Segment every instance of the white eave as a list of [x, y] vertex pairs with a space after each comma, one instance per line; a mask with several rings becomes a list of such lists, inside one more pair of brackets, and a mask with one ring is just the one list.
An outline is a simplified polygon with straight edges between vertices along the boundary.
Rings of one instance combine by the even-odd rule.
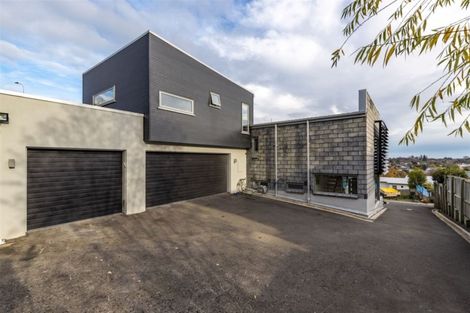
[[75, 106], [86, 109], [90, 109], [111, 112], [121, 114], [143, 117], [144, 115], [140, 113], [132, 112], [109, 108], [93, 105], [67, 101], [63, 100], [34, 95], [26, 94], [23, 93], [0, 89], [0, 94], [25, 98], [30, 99], [40, 100], [50, 102], [67, 105]]

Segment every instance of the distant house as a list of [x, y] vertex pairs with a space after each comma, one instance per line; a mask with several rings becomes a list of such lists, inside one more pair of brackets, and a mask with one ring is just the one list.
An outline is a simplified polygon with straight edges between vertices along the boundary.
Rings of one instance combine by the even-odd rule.
[[408, 179], [408, 177], [401, 178], [395, 177], [380, 177], [380, 188], [392, 188], [398, 190], [403, 195], [409, 194]]
[[470, 164], [468, 163], [459, 163], [461, 164], [457, 164], [461, 169], [465, 170], [468, 176], [470, 177]]
[[[401, 195], [406, 195], [410, 192], [408, 184], [408, 176], [407, 176], [403, 178], [393, 177], [380, 177], [380, 188], [393, 188], [399, 191]], [[427, 180], [427, 182], [432, 184], [433, 183], [432, 176], [426, 176]]]

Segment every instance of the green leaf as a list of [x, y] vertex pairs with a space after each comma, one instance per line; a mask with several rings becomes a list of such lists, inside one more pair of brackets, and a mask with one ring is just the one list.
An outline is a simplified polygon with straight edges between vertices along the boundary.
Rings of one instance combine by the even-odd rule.
[[[447, 127], [448, 121], [455, 121], [455, 113], [463, 115], [470, 110], [470, 17], [459, 19], [428, 31], [428, 19], [434, 18], [441, 9], [455, 5], [465, 10], [470, 9], [470, 0], [392, 0], [388, 1], [378, 0], [350, 0], [351, 2], [344, 8], [341, 18], [348, 20], [342, 33], [347, 37], [341, 49], [348, 39], [356, 33], [359, 28], [365, 27], [371, 18], [386, 11], [391, 5], [395, 6], [388, 19], [372, 39], [368, 40], [369, 44], [364, 45], [353, 52], [355, 63], [375, 65], [383, 50], [383, 66], [387, 66], [392, 61], [392, 56], [396, 58], [412, 55], [424, 55], [438, 50], [435, 64], [444, 72], [429, 82], [423, 90], [417, 92], [410, 102], [410, 108], [416, 110], [417, 115], [412, 127], [406, 132], [399, 144], [407, 144], [414, 143], [418, 135], [423, 131], [425, 124], [434, 121], [440, 122]], [[463, 124], [451, 132], [454, 134], [462, 134], [470, 128], [467, 118]], [[337, 49], [332, 54], [332, 67], [336, 66], [344, 52]], [[429, 94], [433, 95], [421, 98]]]
[[392, 44], [388, 50], [387, 50], [384, 60], [384, 65], [386, 65], [390, 62], [389, 61], [395, 50], [396, 44]]

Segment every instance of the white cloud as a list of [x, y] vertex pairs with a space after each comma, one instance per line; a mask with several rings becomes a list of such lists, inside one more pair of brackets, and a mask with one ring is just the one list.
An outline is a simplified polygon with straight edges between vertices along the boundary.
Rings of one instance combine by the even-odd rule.
[[[247, 14], [242, 23], [244, 27], [251, 26], [257, 29], [253, 31], [241, 28], [239, 33], [235, 32], [227, 33], [223, 31], [210, 34], [213, 45], [209, 44], [220, 57], [229, 59], [236, 64], [234, 72], [255, 84], [271, 89], [270, 96], [288, 94], [305, 100], [302, 108], [290, 107], [287, 111], [267, 106], [256, 97], [255, 106], [262, 106], [256, 113], [262, 120], [269, 120], [269, 116], [274, 116], [276, 121], [281, 114], [285, 118], [318, 114], [331, 114], [357, 110], [357, 89], [367, 88], [378, 106], [393, 133], [392, 138], [392, 149], [396, 149], [401, 137], [414, 121], [414, 112], [410, 111], [408, 104], [414, 93], [422, 89], [438, 75], [440, 71], [435, 65], [435, 54], [410, 57], [406, 59], [394, 60], [387, 68], [353, 65], [351, 58], [345, 57], [340, 63], [339, 68], [330, 69], [330, 53], [344, 41], [341, 32], [342, 25], [339, 20], [344, 1], [297, 1], [291, 5], [284, 1], [258, 0], [248, 7]], [[409, 150], [429, 149], [432, 142], [436, 147], [442, 143], [462, 144], [462, 139], [445, 136], [449, 131], [439, 124], [433, 124], [418, 140], [418, 144]], [[347, 44], [348, 51], [352, 52], [361, 44], [370, 39], [376, 34], [378, 27], [382, 26], [387, 15], [372, 20], [371, 27], [363, 29]], [[242, 72], [248, 67], [260, 74], [250, 78]], [[438, 18], [441, 24], [447, 20], [442, 15]], [[265, 89], [262, 94], [269, 94]], [[447, 21], [455, 15], [451, 14]], [[270, 75], [264, 74], [265, 69]]]
[[308, 100], [288, 93], [283, 93], [268, 87], [252, 84], [244, 86], [255, 94], [255, 122], [257, 123], [275, 121], [287, 118], [297, 118], [306, 117], [304, 115], [307, 111]]
[[256, 0], [247, 5], [247, 16], [241, 20], [242, 25], [247, 27], [266, 28], [273, 30], [286, 31], [292, 31], [297, 29], [306, 23], [308, 20], [312, 18], [311, 12], [313, 7], [313, 2], [300, 0], [299, 1], [277, 0]]
[[331, 113], [335, 114], [339, 114], [344, 112], [338, 108], [337, 105], [333, 105], [330, 107]]
[[26, 50], [6, 41], [0, 40], [0, 58], [3, 62], [12, 63], [22, 61], [26, 61], [34, 63], [40, 66], [56, 72], [61, 75], [74, 74], [78, 73], [76, 70], [69, 66], [53, 61], [46, 57], [42, 54]]
[[301, 36], [293, 34], [286, 35], [275, 31], [269, 31], [265, 36], [261, 37], [249, 36], [231, 37], [218, 34], [211, 34], [200, 39], [218, 53], [220, 57], [231, 60], [251, 62], [253, 61], [262, 63], [270, 66], [269, 70], [276, 68], [286, 71], [295, 72], [299, 72], [307, 70], [313, 66], [318, 57], [321, 52], [321, 47], [312, 39], [305, 36]]
[[241, 21], [241, 25], [250, 28], [255, 28], [263, 30], [269, 29], [286, 33], [311, 33], [315, 31], [329, 32], [340, 24], [338, 17], [338, 9], [344, 2], [340, 0], [321, 1], [299, 0], [294, 1], [288, 0], [255, 0], [247, 5], [245, 17]]
[[[380, 110], [392, 133], [392, 149], [401, 153], [423, 149], [439, 149], [439, 145], [450, 144], [465, 146], [462, 139], [445, 137], [449, 131], [438, 124], [429, 126], [417, 145], [407, 150], [395, 146], [401, 135], [413, 123], [414, 113], [410, 111], [408, 104], [414, 93], [431, 81], [438, 71], [435, 65], [434, 55], [395, 60], [386, 68], [354, 65], [350, 57], [345, 57], [335, 69], [330, 68], [330, 54], [344, 39], [341, 32], [344, 22], [340, 20], [341, 11], [347, 2], [343, 0], [276, 0], [255, 0], [246, 4], [236, 0], [218, 1], [207, 0], [174, 2], [170, 1], [147, 2], [118, 0], [112, 1], [28, 1], [26, 6], [23, 1], [3, 0], [0, 15], [0, 87], [11, 86], [12, 81], [19, 80], [25, 82], [25, 89], [41, 93], [48, 96], [80, 101], [81, 73], [135, 38], [146, 30], [151, 29], [244, 86], [255, 93], [255, 121], [260, 122], [353, 111], [357, 110], [357, 89], [367, 88]], [[347, 44], [349, 52], [371, 38], [386, 17], [375, 19]], [[436, 17], [432, 23], [437, 26], [463, 13], [454, 8]]]

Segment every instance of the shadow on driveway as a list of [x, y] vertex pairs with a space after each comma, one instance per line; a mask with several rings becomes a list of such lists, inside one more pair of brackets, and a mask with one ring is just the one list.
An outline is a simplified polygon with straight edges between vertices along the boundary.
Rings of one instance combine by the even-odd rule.
[[389, 209], [378, 221], [371, 223], [262, 198], [224, 194], [153, 208], [144, 213], [131, 216], [116, 215], [77, 222], [32, 232], [26, 237], [15, 240], [11, 247], [0, 248], [0, 311], [13, 312], [62, 311], [82, 312], [290, 312], [467, 312], [470, 305], [470, 246], [435, 218], [427, 207], [390, 204]]

